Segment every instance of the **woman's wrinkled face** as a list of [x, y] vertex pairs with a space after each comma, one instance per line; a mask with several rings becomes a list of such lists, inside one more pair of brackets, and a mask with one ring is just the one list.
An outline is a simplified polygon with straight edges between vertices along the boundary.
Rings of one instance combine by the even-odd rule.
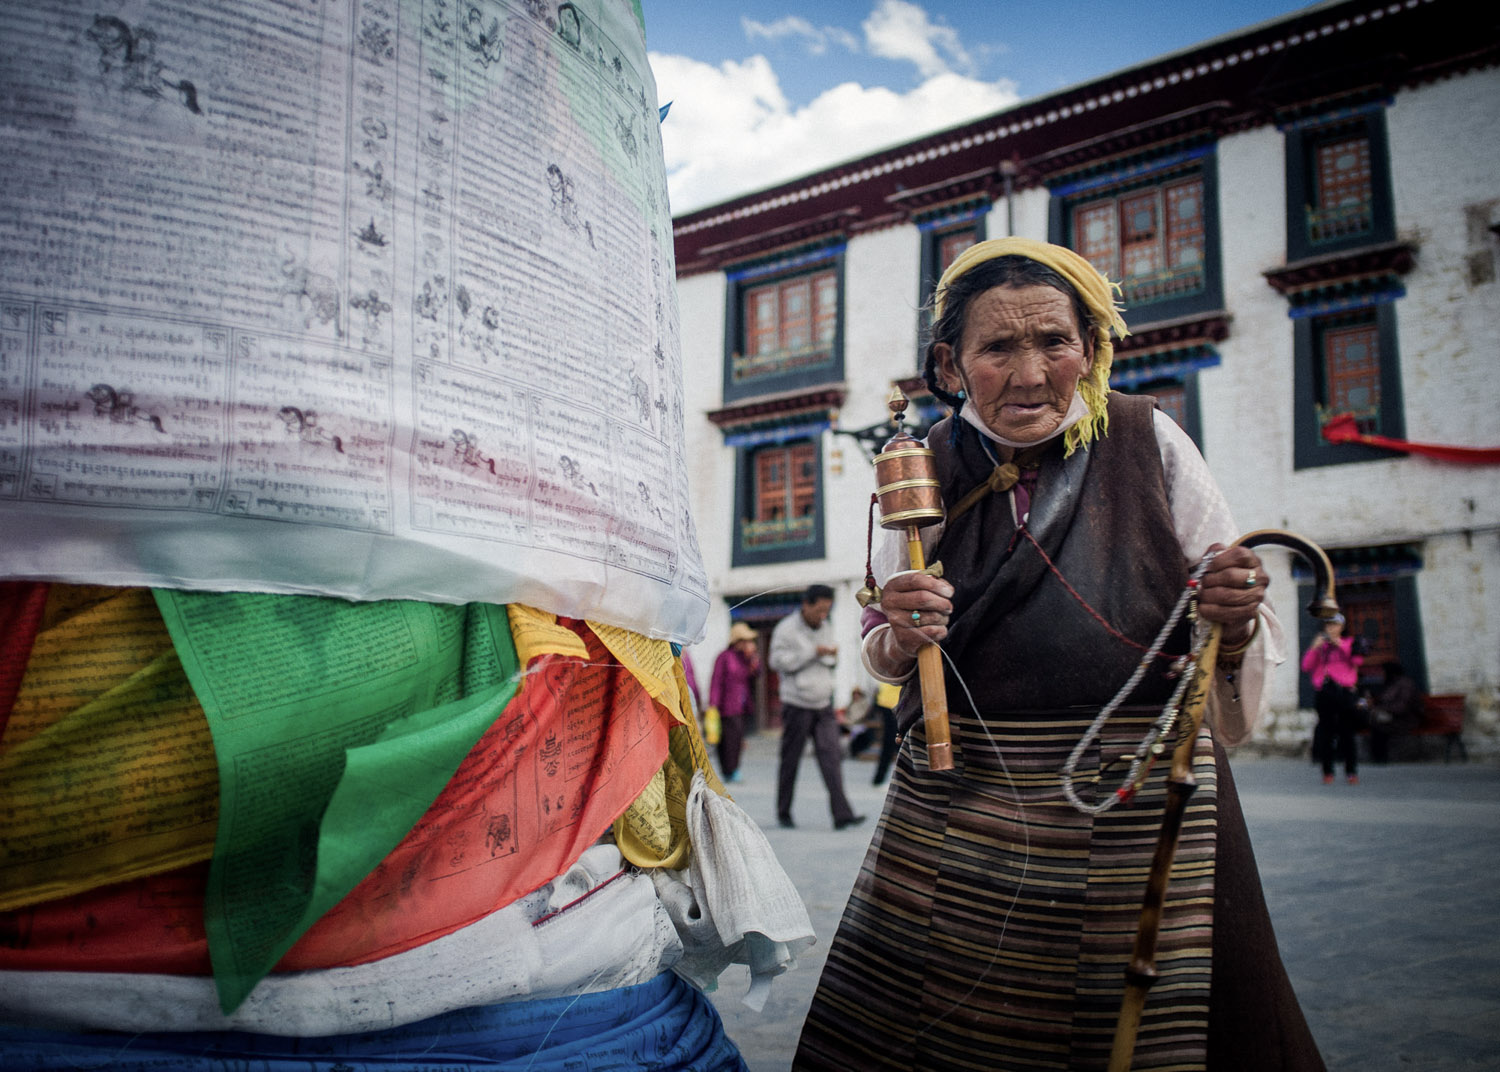
[[945, 343], [935, 346], [938, 372], [949, 390], [963, 389], [985, 425], [1002, 438], [1025, 443], [1039, 442], [1055, 433], [1071, 405], [1079, 380], [1091, 370], [1093, 359], [1092, 332], [1082, 333], [1070, 298], [1061, 291], [1041, 284], [1018, 287], [1002, 285], [984, 292], [971, 301], [966, 312], [964, 329], [957, 349]]

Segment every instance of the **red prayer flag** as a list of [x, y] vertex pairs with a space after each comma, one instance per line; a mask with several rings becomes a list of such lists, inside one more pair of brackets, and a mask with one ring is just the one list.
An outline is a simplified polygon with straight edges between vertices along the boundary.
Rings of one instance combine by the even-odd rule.
[[[636, 798], [667, 758], [669, 717], [587, 628], [577, 623], [590, 658], [546, 655], [533, 660], [520, 690], [463, 761], [453, 778], [415, 827], [365, 880], [308, 930], [277, 965], [277, 972], [362, 964], [419, 946], [474, 922], [538, 888], [566, 870]], [[0, 914], [0, 969], [142, 972], [211, 975], [203, 918], [206, 862]]]

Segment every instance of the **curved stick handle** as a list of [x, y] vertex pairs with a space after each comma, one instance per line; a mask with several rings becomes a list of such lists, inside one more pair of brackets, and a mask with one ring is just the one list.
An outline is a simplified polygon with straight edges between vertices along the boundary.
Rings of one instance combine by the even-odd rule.
[[[1129, 1072], [1137, 1033], [1147, 994], [1157, 976], [1154, 959], [1170, 872], [1187, 804], [1197, 785], [1192, 773], [1192, 759], [1219, 653], [1222, 625], [1214, 623], [1193, 670], [1193, 678], [1182, 701], [1179, 736], [1167, 781], [1168, 796], [1162, 825], [1147, 882], [1136, 938], [1126, 972], [1126, 985], [1107, 1072]], [[1325, 552], [1316, 543], [1284, 530], [1264, 529], [1242, 535], [1231, 546], [1255, 547], [1270, 544], [1284, 546], [1302, 555], [1315, 572], [1315, 593], [1307, 611], [1323, 620], [1337, 613], [1334, 570]]]
[[1331, 562], [1321, 547], [1300, 535], [1284, 530], [1262, 529], [1250, 532], [1237, 539], [1232, 546], [1256, 547], [1271, 544], [1283, 546], [1300, 554], [1314, 570], [1314, 596], [1307, 609], [1312, 616], [1326, 620], [1339, 612], [1335, 594], [1335, 577]]

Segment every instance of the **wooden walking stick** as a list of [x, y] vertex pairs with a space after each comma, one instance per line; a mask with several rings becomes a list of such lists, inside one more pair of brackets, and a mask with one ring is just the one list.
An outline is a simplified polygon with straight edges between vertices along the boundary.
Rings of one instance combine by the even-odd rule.
[[[1129, 1072], [1146, 997], [1156, 978], [1155, 955], [1166, 892], [1185, 809], [1197, 785], [1192, 772], [1193, 754], [1219, 652], [1222, 626], [1215, 622], [1194, 666], [1194, 676], [1183, 699], [1178, 740], [1167, 779], [1167, 797], [1163, 821], [1148, 877], [1136, 938], [1126, 972], [1126, 986], [1108, 1067], [1109, 1072]], [[1320, 547], [1297, 534], [1266, 528], [1241, 536], [1232, 546], [1282, 545], [1302, 555], [1315, 572], [1315, 595], [1307, 610], [1322, 620], [1337, 614], [1332, 564]]]

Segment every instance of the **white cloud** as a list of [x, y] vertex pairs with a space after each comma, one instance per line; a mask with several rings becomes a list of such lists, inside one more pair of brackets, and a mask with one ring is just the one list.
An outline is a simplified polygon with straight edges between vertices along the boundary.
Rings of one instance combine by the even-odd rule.
[[952, 72], [973, 75], [976, 65], [953, 28], [931, 22], [925, 8], [905, 0], [881, 0], [862, 25], [868, 49], [872, 55], [895, 60], [904, 60], [913, 63], [924, 78]]
[[741, 25], [747, 39], [753, 41], [758, 38], [773, 42], [788, 38], [801, 38], [810, 54], [821, 55], [827, 53], [830, 42], [839, 45], [851, 52], [857, 52], [861, 49], [859, 39], [846, 29], [834, 26], [816, 27], [807, 20], [797, 16], [786, 16], [765, 24], [742, 15]]
[[740, 24], [748, 40], [759, 38], [773, 41], [788, 37], [802, 37], [821, 44], [821, 34], [809, 21], [796, 16], [786, 16], [769, 23], [763, 23], [742, 15]]
[[859, 38], [849, 31], [840, 27], [828, 26], [823, 28], [823, 33], [831, 40], [840, 45], [852, 53], [859, 53], [861, 48]]
[[989, 83], [947, 70], [938, 71], [907, 92], [846, 82], [826, 90], [804, 107], [792, 109], [767, 58], [759, 55], [714, 66], [681, 55], [650, 54], [660, 100], [674, 103], [662, 130], [673, 212], [681, 214], [1005, 108], [1019, 101], [1015, 85], [1007, 79]]

